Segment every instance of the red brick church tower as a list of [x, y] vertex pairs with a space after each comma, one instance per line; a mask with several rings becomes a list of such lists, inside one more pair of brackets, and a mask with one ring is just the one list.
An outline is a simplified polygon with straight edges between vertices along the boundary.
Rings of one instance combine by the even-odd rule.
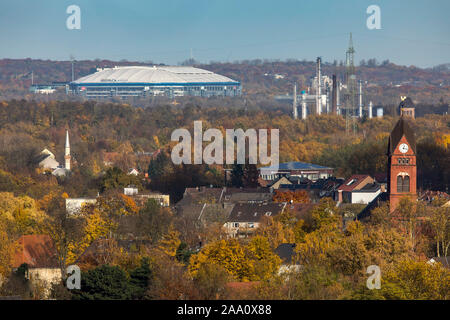
[[396, 208], [401, 198], [406, 196], [411, 198], [412, 201], [416, 201], [417, 197], [416, 184], [417, 186], [416, 145], [414, 133], [408, 124], [408, 121], [402, 116], [396, 124], [389, 137], [388, 150], [388, 187], [390, 206], [390, 211], [393, 212]]

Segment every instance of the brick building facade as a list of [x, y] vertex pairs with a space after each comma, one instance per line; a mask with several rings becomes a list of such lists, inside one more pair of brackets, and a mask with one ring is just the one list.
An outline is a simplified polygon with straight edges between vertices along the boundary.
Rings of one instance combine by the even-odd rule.
[[390, 206], [390, 211], [393, 212], [396, 208], [401, 198], [405, 197], [410, 197], [412, 201], [417, 201], [417, 192], [416, 188], [417, 184], [416, 144], [414, 133], [409, 125], [407, 120], [401, 117], [390, 134], [388, 148], [388, 187]]

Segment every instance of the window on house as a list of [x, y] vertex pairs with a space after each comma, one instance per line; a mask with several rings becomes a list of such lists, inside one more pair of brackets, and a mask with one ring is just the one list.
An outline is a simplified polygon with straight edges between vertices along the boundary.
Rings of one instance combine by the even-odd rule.
[[239, 227], [239, 223], [234, 223], [234, 227], [237, 228]]

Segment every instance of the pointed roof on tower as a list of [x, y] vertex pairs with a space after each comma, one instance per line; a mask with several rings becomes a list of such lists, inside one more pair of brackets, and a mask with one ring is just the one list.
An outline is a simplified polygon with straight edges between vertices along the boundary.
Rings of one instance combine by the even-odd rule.
[[65, 145], [66, 149], [68, 147], [70, 147], [69, 140], [69, 133], [67, 128], [66, 131], [66, 140]]
[[416, 155], [416, 144], [414, 132], [409, 125], [407, 120], [401, 117], [396, 124], [389, 137], [388, 150], [388, 155], [391, 155], [394, 151], [403, 136], [405, 137], [413, 151]]

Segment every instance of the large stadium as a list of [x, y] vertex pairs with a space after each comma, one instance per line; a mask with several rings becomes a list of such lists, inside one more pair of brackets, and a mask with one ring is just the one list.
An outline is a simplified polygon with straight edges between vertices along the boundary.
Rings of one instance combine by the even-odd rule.
[[92, 74], [76, 80], [70, 83], [70, 89], [73, 94], [85, 96], [89, 98], [97, 98], [120, 97], [124, 98], [138, 96], [144, 97], [159, 96], [175, 97], [184, 96], [199, 96], [203, 97], [220, 96], [237, 96], [241, 95], [241, 83], [224, 76], [205, 70], [193, 67], [177, 66], [124, 66], [126, 67], [103, 68]]

